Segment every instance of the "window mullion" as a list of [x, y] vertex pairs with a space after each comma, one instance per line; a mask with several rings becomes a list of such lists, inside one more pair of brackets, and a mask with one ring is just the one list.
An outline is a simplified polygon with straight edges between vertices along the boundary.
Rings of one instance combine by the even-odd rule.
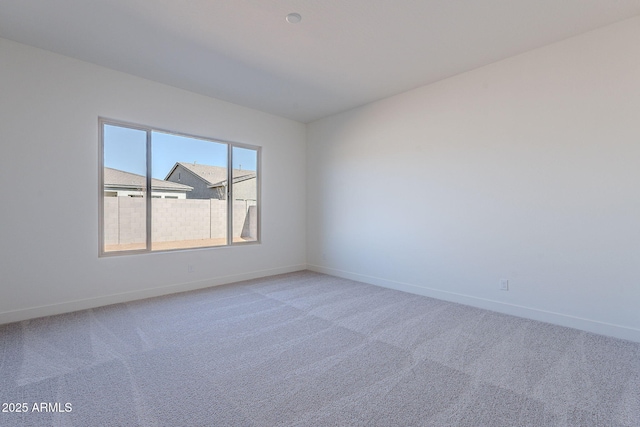
[[151, 146], [152, 148], [151, 139], [151, 129], [146, 129], [146, 167], [147, 171], [146, 180], [146, 201], [145, 199], [146, 207], [146, 250], [151, 252], [152, 224], [152, 184], [152, 159]]
[[227, 245], [232, 245], [233, 243], [233, 199], [232, 187], [233, 173], [233, 154], [232, 156], [233, 149], [231, 144], [227, 144], [228, 157], [227, 162], [228, 167], [227, 170], [227, 187], [226, 191], [227, 205]]

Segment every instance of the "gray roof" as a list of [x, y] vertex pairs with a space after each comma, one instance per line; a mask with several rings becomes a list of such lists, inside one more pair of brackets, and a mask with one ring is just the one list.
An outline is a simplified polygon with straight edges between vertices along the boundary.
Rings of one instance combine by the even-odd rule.
[[[202, 179], [210, 187], [217, 187], [226, 185], [227, 181], [227, 168], [225, 167], [181, 162], [177, 162], [165, 179], [167, 179], [173, 172], [178, 165], [180, 165]], [[256, 172], [249, 170], [233, 169], [233, 182], [235, 183], [256, 177]]]
[[[235, 169], [233, 171], [233, 183], [235, 184], [256, 177], [256, 171], [246, 171]], [[209, 185], [210, 188], [225, 186], [227, 185], [227, 180], [225, 180]], [[240, 175], [237, 175], [237, 171], [241, 173]]]
[[[104, 170], [104, 187], [118, 188], [139, 189], [146, 186], [146, 179], [144, 176], [111, 168], [105, 167]], [[193, 187], [177, 183], [152, 178], [152, 190], [159, 191], [164, 191], [187, 192], [193, 190]]]

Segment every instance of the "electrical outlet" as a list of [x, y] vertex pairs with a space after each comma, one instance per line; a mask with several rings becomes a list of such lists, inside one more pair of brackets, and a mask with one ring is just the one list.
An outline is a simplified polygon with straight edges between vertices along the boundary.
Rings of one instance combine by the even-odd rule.
[[188, 267], [188, 273], [190, 274], [194, 273], [195, 269], [195, 266], [193, 264], [189, 264]]
[[504, 291], [508, 291], [509, 289], [509, 280], [507, 279], [504, 279], [500, 280], [500, 290]]

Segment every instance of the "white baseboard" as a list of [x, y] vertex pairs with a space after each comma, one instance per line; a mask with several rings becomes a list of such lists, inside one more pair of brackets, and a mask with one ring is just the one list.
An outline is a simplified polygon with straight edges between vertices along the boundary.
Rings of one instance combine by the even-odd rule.
[[602, 322], [544, 310], [512, 304], [461, 294], [424, 287], [413, 284], [400, 282], [314, 265], [308, 265], [307, 269], [317, 272], [389, 288], [438, 299], [467, 305], [497, 312], [572, 328], [607, 336], [636, 342], [640, 342], [640, 329]]
[[298, 271], [307, 269], [305, 264], [250, 272], [178, 284], [109, 295], [61, 303], [8, 311], [0, 313], [0, 325], [15, 322], [47, 316], [67, 313], [109, 305], [182, 292], [200, 289], [253, 279]]
[[0, 324], [3, 324], [109, 305], [211, 287], [308, 269], [317, 272], [429, 297], [476, 307], [502, 313], [577, 329], [640, 343], [640, 333], [639, 329], [528, 307], [512, 304], [405, 283], [321, 266], [300, 264], [292, 266], [249, 272], [203, 280], [103, 296], [61, 303], [8, 311], [0, 313]]

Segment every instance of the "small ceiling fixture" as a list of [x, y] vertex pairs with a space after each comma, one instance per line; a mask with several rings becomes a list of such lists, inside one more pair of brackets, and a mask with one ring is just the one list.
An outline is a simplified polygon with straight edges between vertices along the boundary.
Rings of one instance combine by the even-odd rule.
[[286, 16], [286, 21], [292, 24], [295, 24], [300, 22], [302, 18], [300, 14], [296, 13], [291, 13]]

